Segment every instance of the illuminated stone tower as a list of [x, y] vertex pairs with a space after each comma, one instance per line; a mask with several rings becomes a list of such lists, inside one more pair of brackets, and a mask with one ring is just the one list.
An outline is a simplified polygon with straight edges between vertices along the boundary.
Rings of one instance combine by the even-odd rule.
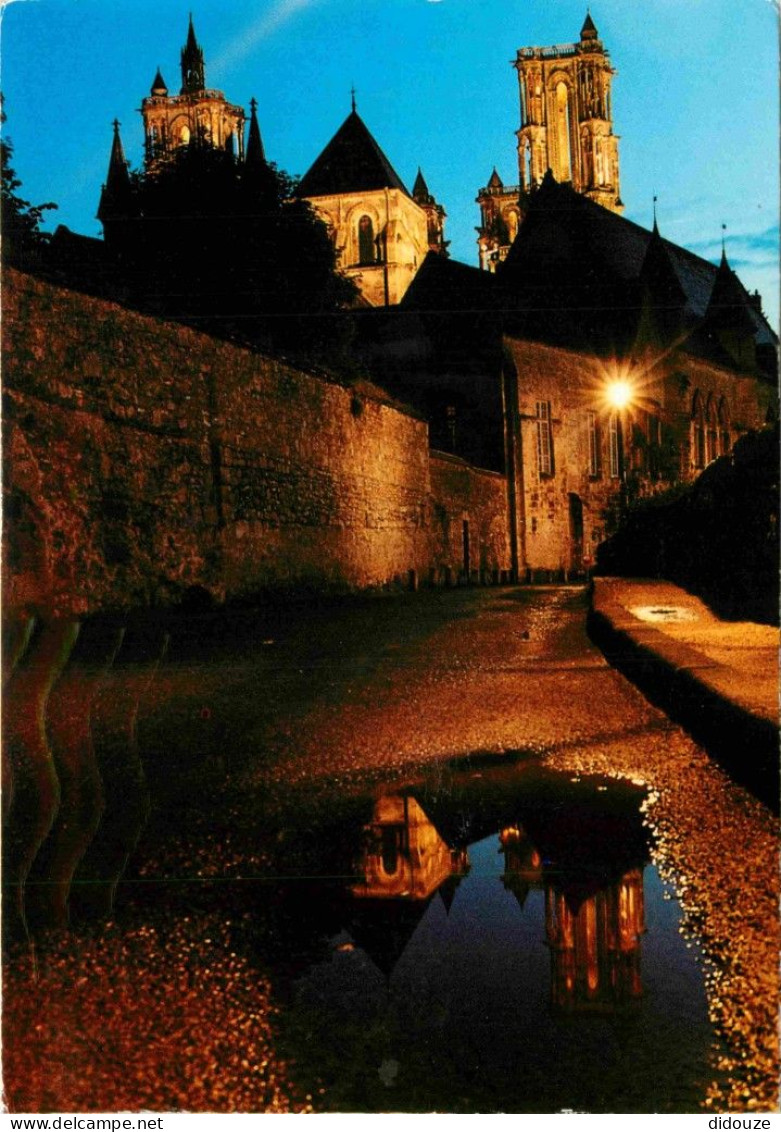
[[549, 168], [557, 182], [567, 183], [602, 206], [617, 212], [623, 211], [619, 183], [618, 138], [613, 134], [611, 91], [614, 70], [591, 16], [587, 14], [577, 43], [545, 47], [520, 47], [513, 65], [518, 72], [521, 128], [517, 131], [519, 176], [517, 185], [503, 185], [494, 171], [492, 179], [476, 198], [481, 207], [481, 225], [478, 229], [481, 268], [492, 270], [505, 258], [519, 220], [523, 218], [530, 193], [540, 185]]
[[243, 131], [245, 116], [242, 108], [229, 103], [222, 92], [206, 88], [203, 51], [198, 44], [190, 16], [187, 41], [181, 52], [182, 85], [179, 95], [170, 95], [159, 68], [154, 78], [149, 96], [143, 100], [141, 108], [145, 132], [145, 161], [147, 168], [171, 153], [179, 146], [190, 144], [202, 144], [231, 151], [239, 160], [243, 159]]
[[611, 87], [614, 70], [591, 17], [587, 14], [578, 43], [545, 48], [530, 47], [519, 49], [515, 63], [519, 79], [521, 127], [517, 133], [520, 188], [527, 193], [540, 184], [549, 167], [559, 183], [571, 183], [573, 188], [613, 211], [622, 211], [623, 205], [620, 199], [617, 138], [612, 131]]

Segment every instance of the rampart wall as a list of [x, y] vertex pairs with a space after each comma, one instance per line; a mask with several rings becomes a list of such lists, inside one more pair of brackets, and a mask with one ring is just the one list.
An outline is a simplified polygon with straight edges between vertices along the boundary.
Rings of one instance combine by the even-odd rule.
[[429, 456], [426, 423], [369, 384], [346, 384], [172, 325], [10, 272], [4, 288], [5, 607], [63, 617], [175, 603], [196, 588], [223, 600], [279, 588], [353, 589], [459, 574], [464, 561], [459, 531], [469, 509], [474, 564], [491, 572], [508, 568], [504, 478], [460, 465], [447, 471]]

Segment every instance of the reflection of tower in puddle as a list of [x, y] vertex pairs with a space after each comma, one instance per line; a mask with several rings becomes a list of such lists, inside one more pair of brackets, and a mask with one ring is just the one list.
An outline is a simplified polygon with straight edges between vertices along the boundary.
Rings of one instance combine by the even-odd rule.
[[450, 878], [463, 874], [469, 866], [466, 850], [451, 850], [415, 799], [410, 796], [388, 795], [376, 800], [372, 822], [367, 828], [367, 845], [358, 866], [364, 879], [353, 887], [353, 894], [360, 897], [381, 898], [403, 898], [411, 900], [425, 900]]
[[573, 907], [567, 895], [550, 885], [546, 886], [546, 933], [551, 952], [552, 1000], [554, 1005], [570, 1010], [609, 1009], [636, 1001], [642, 994], [640, 965], [641, 953], [641, 937], [644, 931], [643, 870], [636, 868], [628, 871], [618, 880]]
[[430, 905], [431, 899], [439, 895], [448, 913], [461, 877], [470, 869], [466, 849], [451, 849], [415, 799], [410, 796], [386, 795], [375, 801], [372, 821], [365, 829], [364, 849], [357, 863], [357, 872], [363, 878], [350, 889], [357, 900], [349, 926], [350, 935], [388, 978]]
[[522, 906], [530, 888], [544, 888], [546, 936], [551, 955], [551, 1001], [554, 1006], [570, 1011], [608, 1011], [637, 1002], [642, 994], [641, 969], [641, 940], [644, 930], [643, 867], [626, 868], [611, 877], [597, 870], [577, 869], [564, 862], [545, 859], [520, 826], [501, 831], [500, 840], [505, 857], [504, 884], [517, 895]]

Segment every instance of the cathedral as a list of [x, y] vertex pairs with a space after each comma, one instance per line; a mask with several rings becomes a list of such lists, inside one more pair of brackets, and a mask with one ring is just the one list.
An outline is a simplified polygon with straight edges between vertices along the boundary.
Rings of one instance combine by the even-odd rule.
[[[624, 218], [620, 192], [618, 138], [613, 132], [612, 62], [589, 12], [576, 43], [519, 48], [514, 64], [519, 84], [518, 183], [505, 186], [495, 169], [479, 195], [478, 268], [449, 259], [444, 207], [433, 196], [420, 169], [410, 192], [357, 111], [354, 92], [350, 112], [298, 183], [296, 195], [311, 204], [327, 229], [338, 267], [359, 289], [351, 307], [351, 357], [373, 382], [425, 419], [432, 453], [505, 478], [512, 576], [583, 576], [628, 500], [695, 479], [708, 464], [731, 451], [738, 438], [775, 415], [776, 337], [762, 314], [760, 298], [748, 294], [723, 254], [719, 267], [666, 240], [655, 223], [651, 232]], [[145, 133], [145, 169], [153, 169], [183, 147], [202, 146], [230, 154], [241, 171], [268, 169], [253, 99], [244, 148], [245, 113], [206, 85], [204, 58], [191, 21], [181, 57], [181, 92], [171, 95], [159, 70], [141, 107]], [[116, 125], [109, 172], [99, 208], [108, 248], [128, 190], [128, 173]], [[617, 385], [630, 389], [621, 407], [610, 401]], [[470, 536], [464, 535], [464, 564], [470, 561]], [[467, 532], [471, 514], [466, 504], [462, 518]]]
[[[420, 168], [410, 192], [357, 112], [354, 91], [349, 115], [301, 179], [296, 195], [310, 202], [325, 225], [337, 254], [338, 269], [358, 286], [360, 304], [371, 307], [398, 305], [429, 251], [448, 256], [444, 233], [445, 211], [430, 192]], [[242, 171], [266, 162], [253, 98], [248, 120], [242, 108], [229, 103], [221, 91], [207, 87], [204, 57], [190, 17], [186, 43], [181, 52], [181, 87], [178, 94], [170, 93], [159, 67], [141, 107], [145, 138], [144, 172], [153, 172], [184, 147], [205, 147], [231, 154]], [[116, 121], [109, 168], [98, 211], [108, 244], [120, 245], [128, 210], [130, 182], [118, 125]], [[249, 138], [245, 150], [244, 129], [249, 120]]]
[[[611, 81], [615, 72], [592, 19], [588, 13], [576, 44], [519, 48], [515, 62], [520, 92], [520, 127], [517, 132], [518, 184], [505, 185], [495, 170], [476, 198], [480, 208], [478, 247], [480, 268], [492, 272], [505, 260], [534, 194], [549, 169], [557, 180], [610, 210], [621, 213], [617, 140], [612, 129]], [[419, 168], [411, 193], [358, 113], [353, 92], [351, 112], [299, 182], [298, 194], [312, 204], [327, 228], [336, 249], [339, 269], [357, 284], [361, 303], [372, 308], [399, 304], [429, 251], [447, 257], [444, 208], [432, 194]], [[242, 108], [229, 102], [221, 91], [207, 87], [204, 57], [190, 16], [186, 42], [180, 55], [181, 88], [171, 94], [159, 67], [140, 109], [144, 125], [145, 171], [153, 170], [183, 146], [206, 146], [232, 153], [239, 165], [265, 159], [253, 98], [249, 120]], [[129, 190], [127, 168], [117, 122], [107, 178], [98, 213], [110, 243], [115, 222], [122, 219]], [[251, 125], [245, 150], [245, 124]]]

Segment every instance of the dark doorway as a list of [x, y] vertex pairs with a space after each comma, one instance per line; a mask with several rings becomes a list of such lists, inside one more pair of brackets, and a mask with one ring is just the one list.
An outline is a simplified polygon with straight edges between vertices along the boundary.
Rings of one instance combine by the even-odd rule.
[[575, 492], [568, 495], [569, 503], [570, 549], [570, 571], [575, 574], [580, 574], [583, 570], [583, 537], [584, 533], [583, 520], [583, 506], [581, 498]]

